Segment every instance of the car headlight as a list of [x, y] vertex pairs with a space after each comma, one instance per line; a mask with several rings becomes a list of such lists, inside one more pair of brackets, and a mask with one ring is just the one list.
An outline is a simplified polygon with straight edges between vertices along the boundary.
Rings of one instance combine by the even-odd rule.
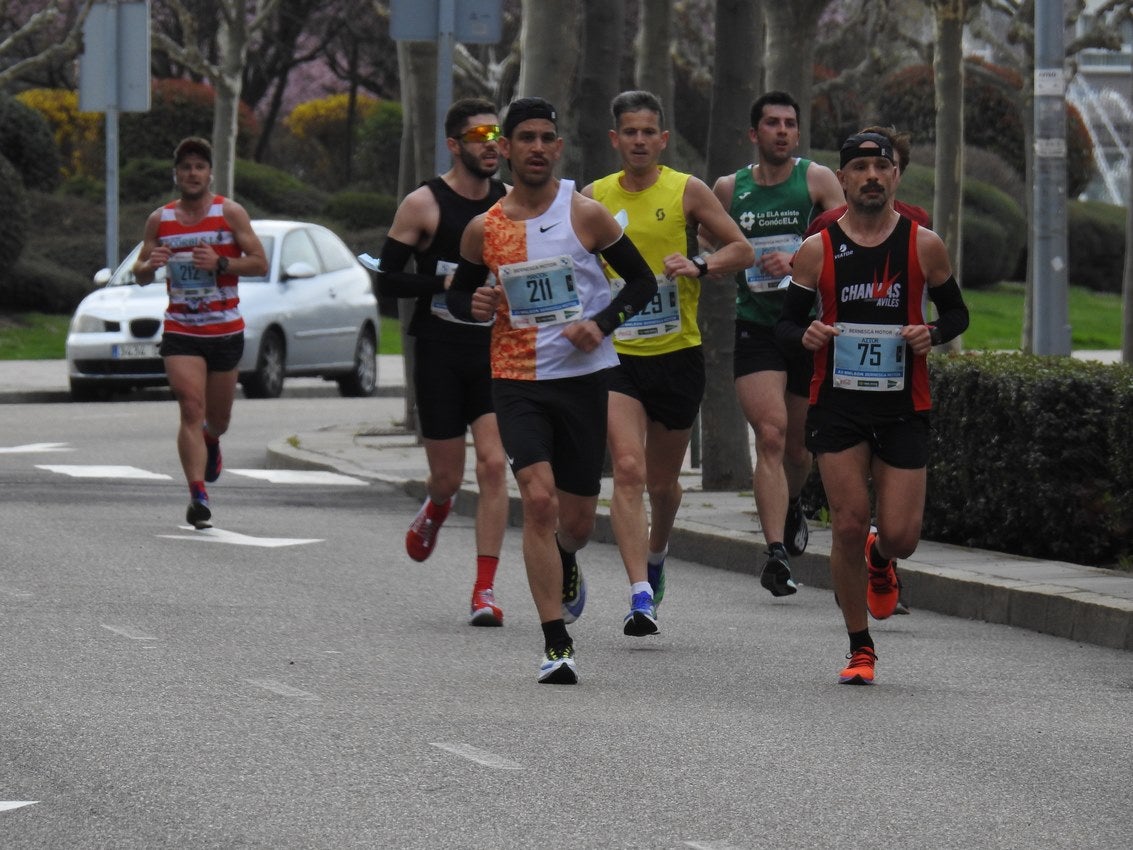
[[79, 314], [74, 317], [71, 326], [72, 333], [101, 333], [105, 332], [105, 324], [103, 320], [89, 314]]

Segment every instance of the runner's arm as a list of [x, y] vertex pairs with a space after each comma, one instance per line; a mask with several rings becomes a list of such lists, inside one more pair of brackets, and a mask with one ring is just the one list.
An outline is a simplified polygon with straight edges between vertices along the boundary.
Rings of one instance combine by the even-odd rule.
[[646, 306], [656, 293], [657, 289], [656, 277], [632, 241], [623, 232], [620, 238], [599, 253], [625, 282], [624, 287], [614, 296], [608, 306], [592, 318], [605, 336], [609, 336], [615, 329]]

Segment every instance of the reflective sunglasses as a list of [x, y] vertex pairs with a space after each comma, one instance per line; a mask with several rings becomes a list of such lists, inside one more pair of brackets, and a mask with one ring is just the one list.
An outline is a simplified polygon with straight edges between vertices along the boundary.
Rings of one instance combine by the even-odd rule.
[[501, 136], [501, 130], [499, 124], [485, 124], [472, 127], [467, 130], [457, 138], [464, 142], [475, 142], [484, 143], [498, 140]]

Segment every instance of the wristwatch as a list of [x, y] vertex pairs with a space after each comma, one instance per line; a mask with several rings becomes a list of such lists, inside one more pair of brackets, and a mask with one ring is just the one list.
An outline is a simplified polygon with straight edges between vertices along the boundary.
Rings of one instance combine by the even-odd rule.
[[941, 332], [935, 325], [929, 325], [930, 335], [930, 340], [933, 347], [938, 346], [942, 344]]
[[690, 258], [697, 271], [697, 277], [704, 277], [708, 272], [708, 267], [707, 262], [703, 256], [695, 256]]
[[217, 273], [222, 274], [227, 271], [229, 264], [229, 258], [226, 256], [220, 256], [217, 261], [216, 268]]

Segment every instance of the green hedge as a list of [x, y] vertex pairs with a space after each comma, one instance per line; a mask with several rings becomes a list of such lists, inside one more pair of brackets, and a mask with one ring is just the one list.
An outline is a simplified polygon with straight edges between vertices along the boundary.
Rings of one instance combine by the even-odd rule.
[[1067, 205], [1069, 280], [1071, 284], [1102, 292], [1121, 293], [1124, 271], [1126, 208], [1095, 201], [1075, 201]]
[[[29, 216], [28, 194], [15, 167], [4, 156], [0, 154], [0, 207], [6, 212], [0, 218], [0, 268], [9, 269], [18, 259], [23, 249], [28, 234]], [[0, 273], [0, 281], [4, 277]]]
[[62, 177], [62, 165], [50, 126], [40, 113], [8, 95], [0, 93], [0, 156], [5, 158], [14, 166], [26, 188], [41, 191], [51, 191], [60, 184]]
[[[934, 405], [923, 538], [1025, 556], [1099, 566], [1130, 566], [1133, 561], [1133, 444], [1128, 431], [1133, 418], [1133, 367], [1012, 354], [953, 355], [929, 357]], [[804, 506], [811, 515], [827, 506], [818, 473], [814, 472], [804, 492]]]
[[334, 194], [326, 205], [325, 214], [335, 221], [355, 230], [390, 225], [397, 210], [398, 202], [395, 196], [369, 192], [345, 191]]

